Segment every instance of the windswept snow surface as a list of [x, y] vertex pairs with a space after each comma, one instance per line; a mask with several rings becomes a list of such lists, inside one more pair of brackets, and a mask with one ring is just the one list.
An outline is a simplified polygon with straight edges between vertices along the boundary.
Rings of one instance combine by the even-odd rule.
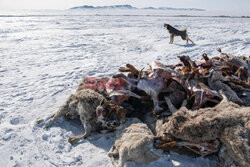
[[[74, 92], [83, 77], [99, 77], [110, 76], [118, 72], [118, 68], [129, 62], [139, 68], [145, 67], [155, 59], [165, 64], [170, 64], [178, 62], [176, 56], [187, 54], [193, 59], [201, 60], [201, 54], [206, 53], [210, 56], [218, 56], [216, 49], [220, 47], [223, 51], [237, 55], [250, 56], [250, 18], [173, 17], [161, 11], [158, 15], [156, 10], [153, 14], [146, 10], [113, 12], [103, 11], [66, 11], [29, 11], [0, 13], [0, 126], [0, 167], [12, 166], [21, 167], [33, 166], [40, 167], [61, 166], [108, 167], [113, 165], [106, 154], [114, 142], [113, 138], [108, 139], [102, 138], [96, 141], [86, 140], [72, 147], [67, 141], [68, 137], [81, 134], [84, 130], [80, 121], [70, 121], [62, 119], [46, 130], [34, 124], [36, 120], [47, 117], [54, 113], [70, 94]], [[138, 164], [130, 162], [127, 166], [147, 166], [162, 167], [168, 166], [191, 167], [209, 166], [215, 162], [204, 158], [193, 158], [171, 152], [157, 161], [147, 165]], [[187, 45], [179, 37], [175, 38], [174, 44], [169, 45], [169, 34], [163, 27], [163, 23], [168, 23], [179, 29], [187, 28], [189, 37], [196, 43]]]

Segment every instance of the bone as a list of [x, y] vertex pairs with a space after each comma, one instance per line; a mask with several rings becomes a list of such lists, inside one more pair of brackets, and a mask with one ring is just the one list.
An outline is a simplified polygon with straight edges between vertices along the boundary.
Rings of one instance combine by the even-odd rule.
[[170, 98], [169, 97], [165, 97], [166, 102], [171, 113], [176, 113], [174, 112], [178, 111], [172, 103]]

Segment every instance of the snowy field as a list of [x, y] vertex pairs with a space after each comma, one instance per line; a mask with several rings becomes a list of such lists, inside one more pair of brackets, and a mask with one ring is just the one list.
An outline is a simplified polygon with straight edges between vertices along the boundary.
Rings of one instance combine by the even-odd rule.
[[[145, 67], [155, 59], [165, 64], [170, 64], [178, 62], [176, 55], [188, 55], [193, 59], [201, 59], [201, 54], [206, 53], [210, 56], [218, 56], [216, 48], [222, 48], [223, 52], [231, 53], [235, 55], [250, 56], [250, 18], [184, 17], [171, 17], [174, 13], [140, 10], [135, 11], [115, 11], [111, 12], [105, 11], [42, 11], [36, 12], [32, 11], [15, 13], [16, 12], [0, 12], [0, 167], [6, 167], [10, 166], [21, 167], [79, 166], [88, 167], [112, 167], [111, 161], [105, 153], [111, 148], [114, 139], [108, 139], [102, 138], [96, 141], [85, 140], [74, 147], [67, 142], [68, 137], [82, 133], [83, 129], [80, 122], [61, 120], [45, 131], [34, 124], [37, 119], [47, 117], [56, 111], [64, 102], [67, 97], [76, 90], [78, 84], [83, 77], [97, 77], [110, 76], [118, 72], [119, 67], [129, 63], [139, 68]], [[213, 162], [204, 158], [192, 158], [172, 153], [148, 165], [144, 165], [133, 163], [127, 163], [131, 167], [151, 166], [158, 167], [173, 166], [184, 167], [215, 166]], [[179, 29], [187, 28], [189, 36], [195, 43], [195, 45], [188, 45], [177, 36], [173, 45], [169, 45], [169, 34], [163, 27], [163, 23], [168, 23]], [[215, 15], [213, 12], [208, 15]]]

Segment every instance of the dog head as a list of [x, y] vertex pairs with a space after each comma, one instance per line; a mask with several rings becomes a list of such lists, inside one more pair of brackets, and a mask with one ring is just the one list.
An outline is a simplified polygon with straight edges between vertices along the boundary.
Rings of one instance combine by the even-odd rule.
[[66, 102], [67, 110], [66, 115], [65, 113], [66, 118], [70, 119], [74, 119], [78, 117], [79, 113], [78, 115], [77, 106], [79, 101], [76, 97], [76, 96], [72, 94], [67, 100]]
[[169, 30], [169, 24], [164, 23], [164, 27]]
[[103, 128], [110, 129], [114, 129], [120, 125], [120, 124], [125, 122], [126, 116], [127, 111], [122, 107], [119, 106], [115, 104], [113, 104], [109, 101], [104, 102], [104, 100], [103, 99], [100, 103], [100, 104], [96, 109], [97, 118], [97, 122], [99, 122], [101, 123]]

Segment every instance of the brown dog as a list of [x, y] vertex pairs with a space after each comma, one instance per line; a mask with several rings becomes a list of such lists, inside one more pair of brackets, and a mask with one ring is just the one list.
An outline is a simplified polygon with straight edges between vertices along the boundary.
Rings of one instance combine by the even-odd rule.
[[194, 44], [194, 42], [189, 38], [187, 34], [187, 30], [185, 29], [180, 31], [168, 24], [164, 24], [164, 27], [169, 31], [170, 35], [170, 42], [168, 43], [173, 44], [174, 38], [176, 36], [181, 36], [182, 39], [187, 41], [187, 44], [189, 40], [190, 41]]

